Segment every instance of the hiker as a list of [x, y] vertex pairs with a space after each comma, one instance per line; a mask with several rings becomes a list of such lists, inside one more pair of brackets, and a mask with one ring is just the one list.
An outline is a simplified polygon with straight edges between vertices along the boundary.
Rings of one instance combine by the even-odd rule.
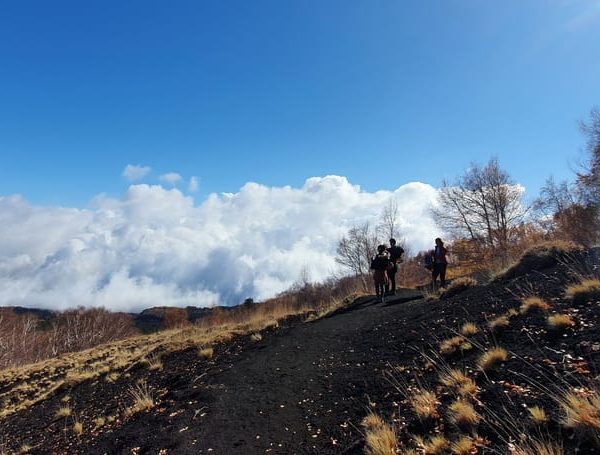
[[396, 289], [396, 274], [398, 270], [398, 263], [402, 263], [402, 256], [405, 250], [401, 247], [396, 245], [396, 241], [393, 237], [389, 240], [390, 246], [387, 250], [389, 257], [392, 266], [388, 272], [389, 283], [386, 287], [386, 294], [395, 295]]
[[372, 258], [370, 269], [374, 270], [373, 277], [377, 296], [381, 302], [385, 302], [385, 289], [388, 284], [388, 277], [387, 272], [391, 265], [389, 257], [386, 251], [386, 245], [379, 245], [377, 248], [378, 254]]
[[432, 252], [432, 280], [433, 288], [435, 291], [437, 278], [439, 275], [440, 281], [440, 285], [442, 288], [446, 288], [446, 283], [445, 276], [446, 278], [447, 260], [446, 255], [448, 251], [444, 246], [444, 244], [441, 238], [436, 238], [435, 241], [436, 246]]

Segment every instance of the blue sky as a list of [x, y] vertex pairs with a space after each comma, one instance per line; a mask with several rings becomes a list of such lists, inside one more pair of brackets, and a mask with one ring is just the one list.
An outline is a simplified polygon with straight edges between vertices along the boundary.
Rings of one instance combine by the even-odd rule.
[[212, 192], [234, 192], [250, 180], [270, 186], [301, 186], [307, 177], [337, 174], [369, 191], [396, 188], [409, 181], [422, 181], [438, 186], [443, 178], [455, 178], [472, 160], [485, 161], [495, 154], [516, 180], [535, 193], [547, 176], [568, 177], [584, 143], [576, 125], [600, 99], [600, 2], [579, 0], [482, 2], [476, 1], [261, 1], [102, 1], [20, 1], [0, 3], [0, 195], [19, 193], [33, 203], [83, 207], [99, 192], [118, 197], [130, 183], [120, 175], [127, 164], [151, 166], [147, 181], [158, 181], [158, 175], [173, 171], [187, 178], [198, 176], [200, 197]]

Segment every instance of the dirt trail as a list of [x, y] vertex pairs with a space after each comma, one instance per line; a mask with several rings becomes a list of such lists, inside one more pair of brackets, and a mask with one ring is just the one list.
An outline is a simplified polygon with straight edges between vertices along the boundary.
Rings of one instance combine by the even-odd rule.
[[[170, 394], [180, 399], [196, 398], [202, 406], [192, 413], [186, 412], [171, 418], [167, 412], [159, 416], [142, 416], [137, 420], [100, 438], [95, 445], [94, 452], [129, 453], [132, 447], [140, 447], [139, 453], [156, 453], [162, 446], [170, 453], [286, 453], [361, 453], [362, 438], [358, 428], [372, 395], [390, 388], [382, 372], [389, 362], [397, 362], [406, 348], [406, 337], [418, 335], [415, 331], [407, 334], [405, 318], [409, 302], [421, 297], [417, 291], [402, 291], [383, 305], [370, 298], [361, 299], [350, 308], [324, 319], [267, 334], [261, 341], [248, 344], [237, 355], [225, 355], [195, 383], [201, 392], [190, 392], [190, 383], [172, 384]], [[150, 427], [157, 431], [147, 431]]]

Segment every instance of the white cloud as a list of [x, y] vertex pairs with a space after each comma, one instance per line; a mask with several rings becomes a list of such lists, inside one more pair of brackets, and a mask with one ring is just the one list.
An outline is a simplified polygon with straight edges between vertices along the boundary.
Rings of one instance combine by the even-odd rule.
[[199, 187], [199, 181], [197, 177], [196, 176], [192, 176], [190, 179], [188, 186], [188, 191], [191, 192], [197, 192]]
[[159, 180], [162, 182], [170, 184], [174, 186], [175, 185], [180, 181], [182, 180], [182, 176], [179, 174], [175, 172], [170, 172], [159, 176]]
[[436, 201], [437, 191], [431, 186], [415, 182], [404, 185], [394, 191], [364, 192], [341, 176], [309, 178], [301, 188], [271, 187], [249, 182], [236, 193], [212, 194], [198, 204], [178, 190], [143, 184], [132, 185], [120, 200], [98, 195], [89, 209], [34, 206], [19, 196], [0, 197], [0, 305], [17, 305], [51, 308], [64, 308], [78, 305], [97, 306], [130, 311], [158, 305], [184, 306], [188, 305], [207, 306], [238, 303], [247, 297], [262, 299], [287, 289], [306, 269], [313, 280], [325, 279], [336, 269], [335, 252], [337, 241], [353, 224], [374, 220], [392, 196], [397, 199], [402, 233], [414, 252], [429, 247], [433, 238], [440, 234], [430, 217], [428, 209]]
[[130, 181], [136, 181], [141, 179], [147, 175], [151, 170], [151, 168], [147, 166], [134, 165], [128, 164], [124, 169], [122, 173], [123, 177]]

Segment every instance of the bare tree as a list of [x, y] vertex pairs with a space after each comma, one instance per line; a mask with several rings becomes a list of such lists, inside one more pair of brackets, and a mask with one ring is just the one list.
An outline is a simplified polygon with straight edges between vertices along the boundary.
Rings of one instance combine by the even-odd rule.
[[491, 159], [484, 167], [474, 163], [453, 185], [444, 182], [440, 192], [440, 207], [434, 210], [434, 215], [442, 227], [460, 237], [467, 238], [481, 243], [494, 254], [506, 259], [509, 243], [516, 228], [522, 220], [525, 214], [525, 210], [522, 204], [522, 189], [512, 181], [507, 172], [501, 169], [496, 159]]
[[590, 118], [588, 122], [582, 122], [580, 126], [583, 133], [587, 138], [587, 149], [589, 156], [583, 167], [583, 170], [577, 174], [577, 186], [585, 203], [600, 207], [600, 109], [594, 108], [590, 113]]
[[361, 225], [352, 227], [348, 232], [338, 243], [336, 261], [356, 276], [360, 277], [364, 290], [368, 290], [367, 277], [369, 274], [370, 262], [376, 251], [378, 240], [369, 223], [365, 223]]
[[399, 211], [397, 202], [395, 198], [391, 197], [382, 212], [380, 222], [377, 229], [384, 237], [391, 238], [395, 238], [398, 234], [398, 217]]

